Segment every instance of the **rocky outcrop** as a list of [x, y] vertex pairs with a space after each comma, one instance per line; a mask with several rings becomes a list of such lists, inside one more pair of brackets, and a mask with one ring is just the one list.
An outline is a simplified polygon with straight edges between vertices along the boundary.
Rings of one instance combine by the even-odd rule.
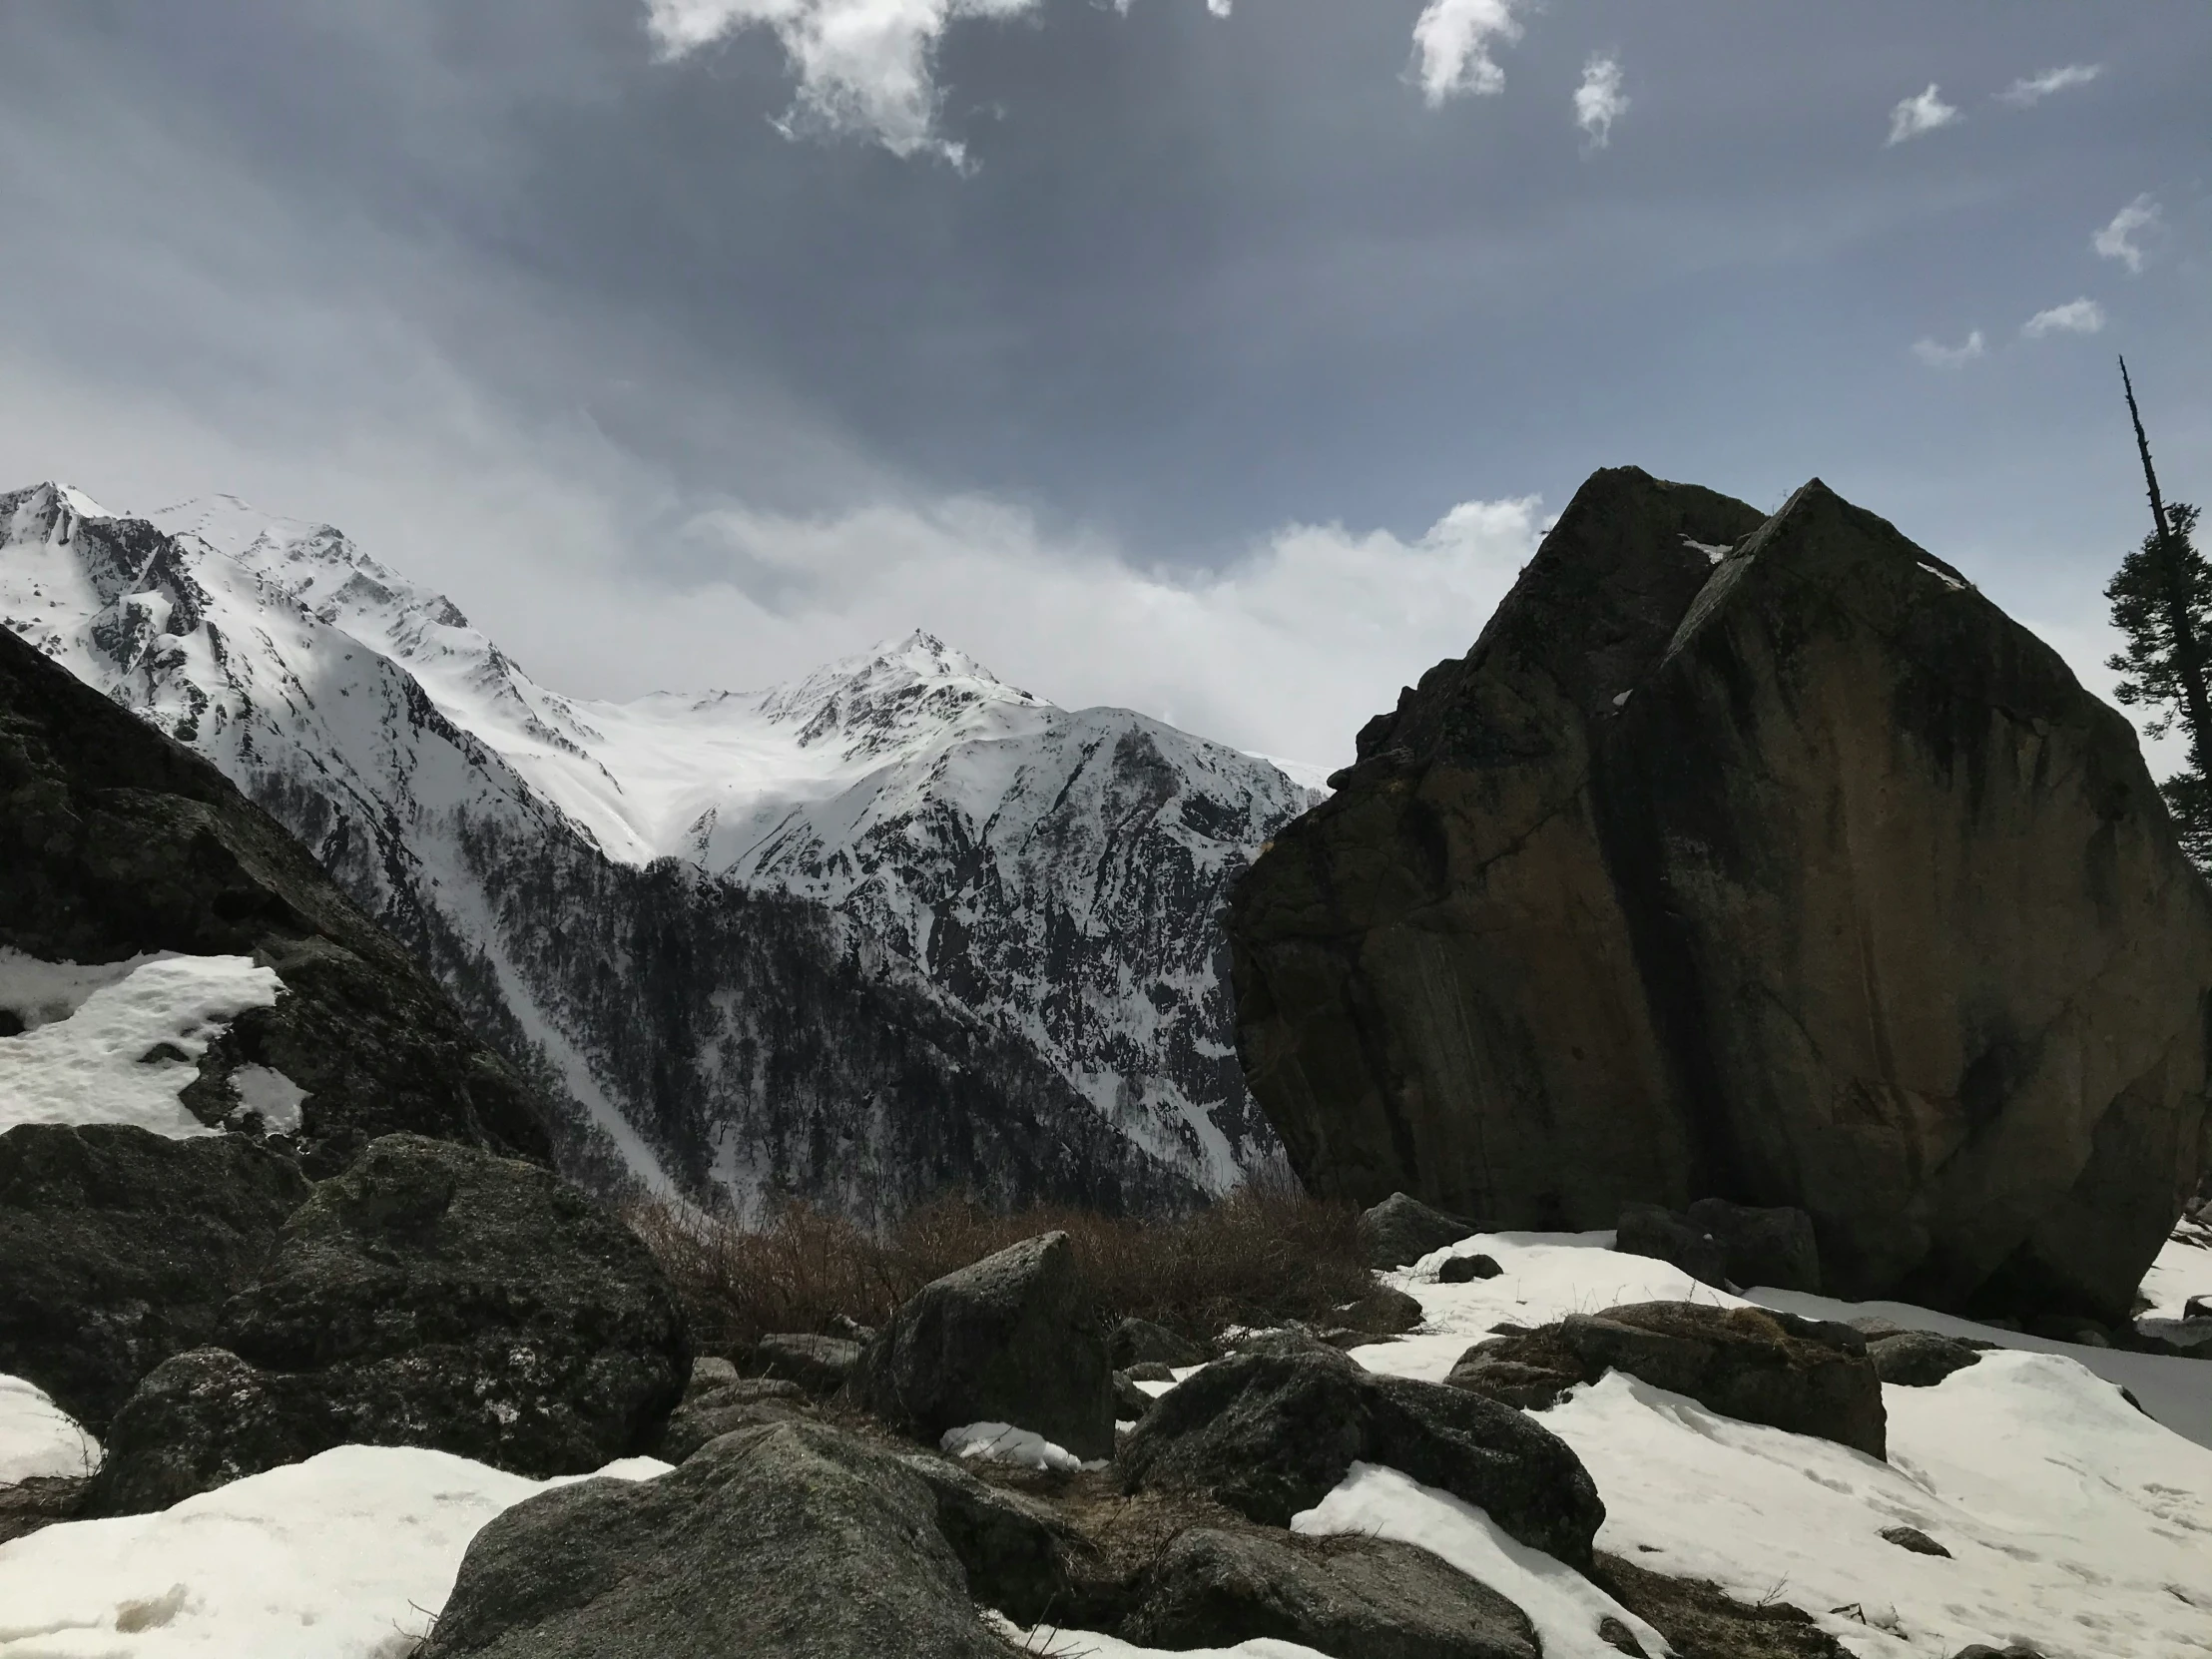
[[131, 1125], [29, 1125], [0, 1133], [0, 1374], [24, 1377], [48, 1393], [72, 1416], [99, 1435], [142, 1378], [171, 1356], [212, 1341], [225, 1303], [257, 1276], [285, 1219], [307, 1199], [310, 1187], [290, 1161], [236, 1134], [172, 1140]]
[[1482, 1230], [1477, 1224], [1444, 1214], [1402, 1192], [1396, 1192], [1362, 1213], [1358, 1225], [1358, 1239], [1372, 1269], [1386, 1270], [1409, 1265], [1422, 1257]]
[[1472, 1347], [1455, 1367], [1446, 1382], [1502, 1402], [1539, 1410], [1576, 1383], [1597, 1382], [1611, 1369], [1695, 1400], [1724, 1415], [1837, 1441], [1879, 1458], [1885, 1456], [1887, 1419], [1880, 1379], [1863, 1336], [1851, 1327], [1755, 1308], [1728, 1309], [1693, 1303], [1646, 1303], [1613, 1308], [1594, 1316], [1577, 1315], [1525, 1335], [1494, 1337]]
[[690, 1373], [690, 1350], [675, 1295], [641, 1243], [615, 1220], [545, 1169], [418, 1137], [399, 1136], [375, 1141], [342, 1175], [323, 1182], [284, 1226], [266, 1269], [222, 1309], [213, 1346], [175, 1357], [147, 1378], [112, 1422], [94, 1501], [104, 1513], [139, 1512], [341, 1443], [424, 1445], [535, 1476], [586, 1472], [655, 1444]]
[[1313, 1539], [1194, 1526], [1174, 1538], [1145, 1576], [1137, 1609], [1121, 1626], [1121, 1638], [1146, 1647], [1229, 1649], [1254, 1638], [1271, 1638], [1344, 1659], [1538, 1659], [1540, 1648], [1528, 1618], [1514, 1603], [1419, 1547], [1378, 1538]]
[[1005, 1659], [1006, 1648], [978, 1618], [960, 1562], [937, 1528], [937, 1501], [929, 1485], [885, 1451], [821, 1424], [760, 1427], [714, 1441], [672, 1474], [650, 1481], [593, 1480], [547, 1492], [503, 1512], [471, 1541], [451, 1595], [418, 1659], [657, 1659], [688, 1653], [788, 1655], [796, 1659], [893, 1653], [913, 1659]]
[[7, 629], [0, 632], [0, 943], [45, 961], [108, 964], [150, 952], [250, 956], [276, 971], [284, 986], [275, 1005], [243, 1012], [209, 1048], [182, 1100], [208, 1123], [220, 1124], [244, 1104], [233, 1075], [250, 1066], [276, 1071], [304, 1093], [295, 1148], [310, 1175], [330, 1174], [373, 1136], [405, 1130], [535, 1158], [551, 1153], [541, 1097], [466, 1027], [444, 990], [344, 897], [298, 843], [205, 761], [88, 688]]
[[1605, 1513], [1591, 1478], [1571, 1449], [1523, 1413], [1468, 1392], [1438, 1384], [1368, 1373], [1343, 1355], [1326, 1350], [1281, 1356], [1241, 1355], [1209, 1367], [1164, 1395], [1123, 1443], [1115, 1465], [1123, 1487], [1201, 1493], [1265, 1525], [1284, 1526], [1336, 1487], [1356, 1460], [1384, 1465], [1480, 1506], [1512, 1537], [1576, 1566], [1589, 1565], [1592, 1538]]
[[1868, 1353], [1881, 1382], [1905, 1386], [1934, 1386], [1959, 1370], [1966, 1369], [1979, 1362], [1980, 1354], [1973, 1346], [1933, 1333], [1913, 1331], [1869, 1339]]
[[2129, 726], [1951, 568], [1814, 482], [1770, 518], [1715, 493], [1616, 468], [1587, 481], [1465, 660], [1440, 664], [1367, 729], [1334, 798], [1284, 830], [1239, 885], [1231, 911], [1241, 1053], [1254, 1088], [1310, 1188], [1368, 1204], [1398, 1190], [1497, 1227], [1610, 1227], [1630, 1201], [1680, 1208], [1704, 1196], [1809, 1212], [1828, 1291], [1970, 1311], [2063, 1309], [2117, 1321], [2205, 1160], [2212, 898], [2178, 847]]
[[978, 1422], [1004, 1422], [1028, 1429], [1082, 1458], [1110, 1457], [1114, 1448], [1115, 1407], [1107, 1352], [1094, 1297], [1081, 1278], [1067, 1234], [1054, 1232], [1017, 1244], [921, 1288], [864, 1350], [847, 1388], [855, 1404], [933, 1443], [948, 1429]]

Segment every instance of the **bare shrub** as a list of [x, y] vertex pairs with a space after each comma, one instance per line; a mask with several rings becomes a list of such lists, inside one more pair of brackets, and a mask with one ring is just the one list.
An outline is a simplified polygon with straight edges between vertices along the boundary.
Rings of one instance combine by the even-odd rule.
[[1189, 1216], [1147, 1219], [1048, 1207], [998, 1214], [961, 1198], [942, 1199], [912, 1211], [883, 1238], [805, 1206], [788, 1207], [767, 1227], [747, 1228], [664, 1203], [642, 1203], [630, 1211], [631, 1224], [663, 1265], [684, 1298], [701, 1353], [730, 1352], [770, 1332], [833, 1331], [840, 1317], [876, 1327], [922, 1285], [1021, 1240], [1048, 1231], [1065, 1230], [1108, 1318], [1146, 1318], [1202, 1342], [1230, 1324], [1328, 1323], [1333, 1310], [1363, 1295], [1372, 1285], [1357, 1241], [1355, 1209], [1310, 1199], [1291, 1182], [1263, 1179]]

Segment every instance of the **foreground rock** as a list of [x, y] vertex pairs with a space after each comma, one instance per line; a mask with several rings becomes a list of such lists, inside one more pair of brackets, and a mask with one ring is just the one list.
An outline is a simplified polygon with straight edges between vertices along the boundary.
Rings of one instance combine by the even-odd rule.
[[1605, 1513], [1587, 1471], [1566, 1444], [1519, 1411], [1456, 1388], [1369, 1373], [1339, 1354], [1326, 1351], [1282, 1355], [1240, 1355], [1208, 1368], [1164, 1395], [1124, 1441], [1115, 1465], [1124, 1490], [1161, 1489], [1205, 1494], [1254, 1520], [1281, 1527], [1337, 1486], [1355, 1460], [1382, 1464], [1480, 1506], [1513, 1537], [1575, 1565], [1588, 1565], [1593, 1536]]
[[1886, 1456], [1886, 1416], [1878, 1374], [1864, 1338], [1849, 1327], [1753, 1308], [1726, 1309], [1692, 1303], [1649, 1303], [1614, 1308], [1595, 1316], [1574, 1316], [1526, 1335], [1492, 1338], [1471, 1348], [1449, 1376], [1449, 1383], [1516, 1406], [1542, 1408], [1575, 1383], [1597, 1382], [1610, 1369], [1696, 1400], [1721, 1414], [1838, 1441], [1877, 1457]]
[[304, 1092], [295, 1146], [311, 1176], [333, 1173], [372, 1136], [406, 1130], [538, 1159], [551, 1155], [542, 1104], [518, 1074], [471, 1034], [446, 994], [405, 951], [347, 901], [297, 842], [203, 760], [72, 677], [10, 631], [0, 628], [0, 944], [50, 962], [111, 963], [148, 952], [252, 956], [277, 973], [285, 989], [274, 1006], [244, 1012], [202, 1057], [184, 1103], [212, 1125], [242, 1110], [236, 1073], [266, 1067]]
[[1282, 831], [1240, 884], [1229, 914], [1243, 1062], [1308, 1187], [1365, 1204], [1399, 1190], [1498, 1227], [1608, 1228], [1626, 1205], [1718, 1197], [1809, 1212], [1829, 1293], [1973, 1312], [2073, 1311], [2115, 1325], [2201, 1169], [2206, 1111], [2212, 896], [2181, 852], [2127, 721], [2079, 687], [2059, 657], [1895, 528], [1811, 483], [1768, 520], [1746, 504], [1624, 468], [1597, 473], [1583, 486], [1465, 660], [1440, 664], [1367, 729], [1334, 797]]
[[311, 1191], [293, 1163], [233, 1134], [175, 1141], [130, 1125], [21, 1125], [0, 1135], [0, 1373], [27, 1378], [98, 1436], [142, 1378], [170, 1356], [213, 1341], [223, 1304], [256, 1276], [285, 1220]]
[[1967, 1344], [1932, 1333], [1913, 1331], [1869, 1340], [1868, 1352], [1880, 1381], [1889, 1384], [1907, 1386], [1933, 1386], [1957, 1372], [1978, 1363], [1981, 1354]]
[[1444, 1214], [1402, 1192], [1396, 1192], [1362, 1213], [1358, 1225], [1359, 1240], [1371, 1269], [1386, 1270], [1409, 1265], [1423, 1257], [1482, 1230], [1477, 1224]]
[[917, 1659], [1005, 1659], [1006, 1647], [982, 1625], [970, 1600], [962, 1567], [936, 1525], [937, 1503], [932, 1488], [891, 1454], [821, 1424], [781, 1424], [725, 1436], [658, 1481], [591, 1480], [531, 1498], [494, 1519], [470, 1544], [453, 1591], [418, 1659], [664, 1659], [677, 1654], [753, 1654], [808, 1659], [890, 1653]]
[[1538, 1659], [1539, 1645], [1527, 1616], [1514, 1603], [1411, 1544], [1357, 1537], [1322, 1540], [1195, 1527], [1178, 1534], [1148, 1571], [1137, 1592], [1138, 1607], [1119, 1629], [1123, 1640], [1168, 1649], [1231, 1648], [1248, 1639], [1271, 1638], [1347, 1659]]
[[374, 1142], [342, 1176], [324, 1182], [284, 1227], [266, 1271], [222, 1309], [214, 1347], [178, 1356], [149, 1376], [113, 1421], [94, 1499], [101, 1513], [139, 1512], [340, 1443], [407, 1444], [446, 1450], [531, 1476], [585, 1472], [653, 1445], [691, 1371], [688, 1341], [674, 1294], [636, 1237], [545, 1169], [418, 1137], [397, 1135]]
[[1110, 1366], [1093, 1299], [1081, 1281], [1067, 1234], [1055, 1232], [1023, 1242], [927, 1285], [908, 1300], [862, 1353], [848, 1383], [849, 1396], [862, 1408], [933, 1444], [949, 1428], [985, 1421], [1013, 1423], [1088, 1459], [1113, 1455], [1115, 1415]]

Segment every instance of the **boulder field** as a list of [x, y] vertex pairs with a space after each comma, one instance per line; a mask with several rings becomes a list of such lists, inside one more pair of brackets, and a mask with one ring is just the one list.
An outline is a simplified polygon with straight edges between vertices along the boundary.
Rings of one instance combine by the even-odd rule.
[[1808, 1212], [1827, 1291], [1969, 1312], [2125, 1319], [2130, 1298], [2206, 1163], [2212, 898], [2181, 851], [2129, 725], [1952, 568], [1815, 480], [1770, 517], [1715, 492], [1620, 467], [1587, 480], [1466, 658], [1437, 665], [1365, 729], [1333, 798], [1283, 830], [1239, 884], [1229, 914], [1241, 1058], [1308, 1188], [1371, 1206], [1396, 1191], [1493, 1228], [1606, 1229], [1639, 1202], [1679, 1211], [1702, 1197]]

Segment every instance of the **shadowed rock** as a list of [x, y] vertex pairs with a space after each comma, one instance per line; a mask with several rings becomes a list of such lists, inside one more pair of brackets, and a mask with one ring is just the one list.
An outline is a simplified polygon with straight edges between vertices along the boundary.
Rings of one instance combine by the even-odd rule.
[[1812, 482], [1768, 520], [1743, 503], [1623, 467], [1589, 478], [1465, 659], [1439, 665], [1367, 729], [1334, 797], [1283, 830], [1238, 886], [1229, 916], [1243, 1062], [1300, 1175], [1316, 1193], [1370, 1204], [1397, 1190], [1502, 1228], [1611, 1226], [1629, 1201], [1681, 1208], [1706, 1196], [1809, 1213], [1829, 1293], [1987, 1313], [2069, 1311], [2115, 1324], [2201, 1170], [2206, 1116], [2212, 896], [2181, 852], [2128, 722], [2079, 686], [2058, 656], [1897, 529]]
[[1443, 1213], [1401, 1192], [1397, 1192], [1362, 1213], [1358, 1223], [1358, 1238], [1371, 1269], [1385, 1270], [1409, 1265], [1423, 1256], [1482, 1230], [1476, 1224]]

